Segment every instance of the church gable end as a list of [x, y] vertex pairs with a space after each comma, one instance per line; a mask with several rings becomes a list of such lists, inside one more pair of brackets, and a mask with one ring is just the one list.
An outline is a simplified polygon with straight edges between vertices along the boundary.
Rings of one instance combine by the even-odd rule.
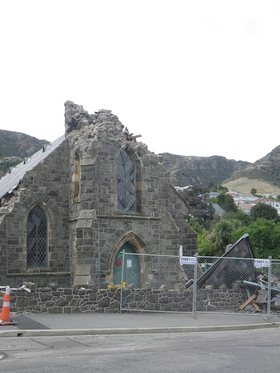
[[[1, 220], [1, 210], [4, 206], [0, 207], [0, 255], [6, 265], [0, 264], [0, 279], [11, 284], [27, 281], [47, 285], [51, 283], [62, 286], [77, 285], [93, 285], [98, 288], [104, 288], [117, 278], [118, 264], [115, 259], [123, 245], [136, 253], [178, 255], [179, 246], [183, 244], [185, 252], [192, 253], [196, 252], [196, 234], [190, 229], [185, 220], [188, 215], [188, 207], [170, 184], [169, 174], [161, 165], [159, 156], [149, 151], [146, 145], [137, 141], [138, 136], [131, 134], [110, 110], [101, 110], [90, 115], [80, 106], [68, 100], [65, 104], [65, 131], [66, 139], [50, 154], [25, 174], [6, 207], [5, 216]], [[140, 259], [138, 268], [139, 274], [143, 270]]]

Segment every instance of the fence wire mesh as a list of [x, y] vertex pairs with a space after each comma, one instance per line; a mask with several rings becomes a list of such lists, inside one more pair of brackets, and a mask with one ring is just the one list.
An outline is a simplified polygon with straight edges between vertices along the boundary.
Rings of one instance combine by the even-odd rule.
[[280, 316], [280, 260], [276, 260], [272, 259], [271, 270], [271, 312]]
[[260, 315], [265, 315], [269, 318], [271, 314], [280, 315], [280, 260], [228, 257], [204, 257], [200, 256], [190, 257], [159, 255], [149, 255], [124, 253], [122, 272], [121, 305], [121, 310], [159, 312], [190, 312], [194, 314], [198, 312], [225, 312], [246, 313]]
[[[250, 298], [256, 290], [253, 285], [257, 280], [258, 273], [255, 266], [254, 258], [217, 257], [198, 257], [197, 299], [196, 310], [210, 312], [216, 311], [231, 312], [251, 312], [252, 303], [255, 297]], [[246, 304], [247, 299], [251, 300]]]
[[192, 312], [193, 294], [192, 288], [186, 290], [186, 285], [189, 281], [193, 283], [194, 273], [194, 265], [181, 265], [179, 256], [147, 255], [124, 253], [122, 273], [121, 310], [128, 310], [164, 312], [166, 311], [173, 312]]

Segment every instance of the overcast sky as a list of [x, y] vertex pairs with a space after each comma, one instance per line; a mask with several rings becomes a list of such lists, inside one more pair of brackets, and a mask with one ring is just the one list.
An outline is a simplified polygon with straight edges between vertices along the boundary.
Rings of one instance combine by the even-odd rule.
[[231, 159], [254, 162], [267, 154], [280, 144], [280, 0], [134, 0], [0, 0], [0, 31], [1, 39], [0, 78], [1, 106], [0, 129], [22, 132], [35, 137], [52, 141], [64, 133], [64, 102], [70, 100], [81, 105], [91, 114], [100, 109], [110, 109], [131, 132], [142, 137], [138, 140], [147, 144], [150, 151], [157, 153], [168, 152], [173, 154], [203, 156], [221, 155]]

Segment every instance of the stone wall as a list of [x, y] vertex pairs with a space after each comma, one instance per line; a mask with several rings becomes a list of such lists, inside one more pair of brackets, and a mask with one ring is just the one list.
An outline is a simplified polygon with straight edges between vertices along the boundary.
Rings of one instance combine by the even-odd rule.
[[72, 313], [95, 312], [119, 312], [120, 306], [120, 291], [87, 289], [81, 288], [53, 288], [48, 287], [44, 288], [38, 288], [30, 293], [23, 291], [13, 292], [11, 295], [11, 312], [21, 313], [25, 312], [38, 313]]
[[[11, 312], [20, 313], [72, 313], [95, 312], [120, 312], [120, 305], [121, 291], [108, 289], [97, 290], [93, 288], [56, 288], [47, 287], [43, 288], [36, 288], [30, 294], [22, 290], [11, 293]], [[135, 290], [125, 289], [122, 293], [122, 309], [134, 311], [139, 310], [139, 311], [180, 312], [192, 312], [193, 294], [191, 290], [180, 291], [142, 290]], [[235, 311], [246, 299], [246, 295], [240, 290], [226, 289], [228, 290], [215, 289], [210, 292], [207, 290], [199, 290], [197, 294], [197, 298], [196, 311]], [[2, 304], [3, 300], [0, 300], [0, 307]]]
[[[69, 190], [70, 186], [68, 182], [70, 173], [68, 157], [68, 143], [66, 139], [60, 146], [34, 168], [26, 173], [22, 179], [19, 189], [14, 192], [14, 196], [11, 201], [13, 208], [8, 214], [0, 216], [0, 281], [1, 285], [9, 284], [11, 286], [21, 286], [23, 282], [33, 280], [40, 286], [44, 286], [44, 283], [52, 281], [64, 281], [59, 283], [60, 286], [70, 286], [69, 238], [69, 226], [68, 222], [69, 208]], [[46, 214], [48, 221], [48, 268], [27, 268], [27, 244], [26, 240], [27, 230], [27, 221], [28, 215], [32, 209], [36, 205], [40, 206]]]
[[[181, 291], [171, 290], [167, 291], [155, 290], [141, 290], [137, 291], [131, 290], [124, 290], [123, 293], [122, 304], [122, 308], [125, 309], [166, 312], [193, 312], [193, 292], [190, 290]], [[223, 290], [219, 289], [214, 289], [210, 292], [207, 290], [199, 289], [196, 298], [196, 311], [226, 311], [224, 310], [232, 311], [238, 309], [241, 304], [247, 299], [246, 295], [240, 290], [227, 289]]]

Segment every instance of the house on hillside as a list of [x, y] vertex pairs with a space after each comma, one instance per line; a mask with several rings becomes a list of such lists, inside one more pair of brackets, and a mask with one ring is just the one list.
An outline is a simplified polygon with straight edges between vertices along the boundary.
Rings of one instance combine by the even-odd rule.
[[229, 191], [227, 194], [231, 195], [233, 198], [235, 203], [237, 204], [248, 203], [248, 204], [253, 203], [259, 198], [251, 194], [247, 194], [238, 192]]
[[275, 200], [271, 198], [263, 197], [257, 199], [253, 202], [255, 203], [253, 204], [264, 203], [273, 207], [277, 210], [279, 216], [280, 214], [280, 201]]
[[[186, 202], [171, 184], [168, 172], [163, 167], [159, 156], [149, 151], [146, 145], [137, 141], [138, 136], [131, 134], [111, 111], [103, 110], [90, 114], [79, 105], [66, 101], [65, 106], [65, 134], [20, 164], [0, 180], [0, 284], [20, 285], [24, 282], [32, 282], [40, 286], [55, 284], [61, 287], [90, 285], [99, 288], [105, 288], [109, 284], [119, 284], [122, 265], [122, 252], [145, 254], [163, 254], [178, 255], [178, 248], [182, 246], [184, 255], [193, 255], [197, 250], [197, 235], [187, 223], [189, 208]], [[135, 287], [141, 287], [145, 263], [135, 256], [128, 264], [136, 279]]]
[[278, 215], [280, 215], [280, 201], [275, 200], [275, 199], [264, 197], [259, 198], [261, 197], [254, 196], [251, 194], [244, 194], [237, 192], [229, 192], [226, 194], [230, 194], [233, 198], [235, 203], [238, 207], [240, 209], [247, 214], [250, 215], [251, 209], [254, 206], [259, 203], [264, 203], [269, 205], [273, 207], [278, 211]]
[[252, 207], [255, 203], [255, 201], [259, 198], [250, 194], [245, 194], [238, 192], [233, 191], [229, 191], [227, 194], [231, 195], [235, 203], [240, 210], [249, 215]]
[[245, 214], [250, 215], [251, 209], [253, 205], [254, 207], [254, 203], [247, 203], [243, 202], [245, 203], [239, 203], [237, 204], [239, 209], [243, 211]]

